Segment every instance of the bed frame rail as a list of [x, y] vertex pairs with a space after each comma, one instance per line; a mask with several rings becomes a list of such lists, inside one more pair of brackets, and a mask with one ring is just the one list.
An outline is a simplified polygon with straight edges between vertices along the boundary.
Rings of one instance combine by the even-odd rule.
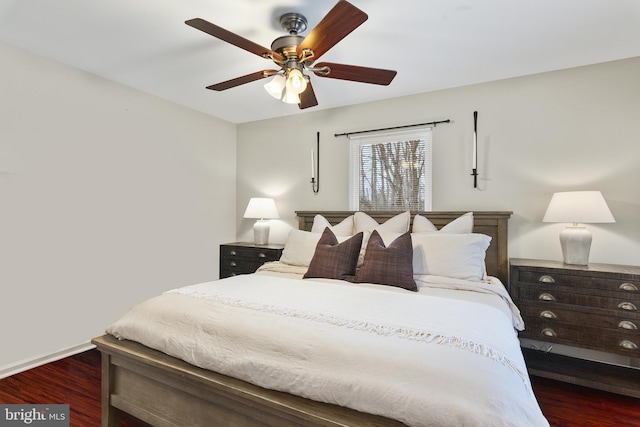
[[266, 389], [223, 375], [197, 367], [132, 341], [118, 340], [109, 334], [91, 340], [102, 353], [102, 427], [120, 427], [120, 410], [156, 427], [210, 426], [243, 427], [255, 425], [279, 427], [292, 426], [405, 426], [400, 422], [334, 405], [313, 401], [286, 393]]

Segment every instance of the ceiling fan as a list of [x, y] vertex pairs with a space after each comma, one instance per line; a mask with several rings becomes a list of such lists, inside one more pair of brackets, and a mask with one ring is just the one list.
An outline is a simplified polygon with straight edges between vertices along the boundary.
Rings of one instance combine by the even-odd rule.
[[273, 80], [264, 86], [271, 95], [287, 103], [298, 104], [300, 110], [318, 105], [309, 76], [304, 72], [312, 72], [317, 76], [322, 77], [389, 86], [397, 71], [325, 62], [314, 64], [321, 56], [368, 19], [368, 15], [345, 0], [337, 3], [309, 34], [305, 37], [298, 35], [307, 28], [307, 20], [303, 15], [296, 13], [288, 13], [280, 16], [280, 26], [290, 34], [274, 39], [270, 49], [262, 46], [200, 18], [186, 20], [186, 24], [219, 39], [252, 53], [273, 61], [280, 69], [266, 69], [209, 86], [206, 89], [222, 91], [244, 84], [273, 76]]

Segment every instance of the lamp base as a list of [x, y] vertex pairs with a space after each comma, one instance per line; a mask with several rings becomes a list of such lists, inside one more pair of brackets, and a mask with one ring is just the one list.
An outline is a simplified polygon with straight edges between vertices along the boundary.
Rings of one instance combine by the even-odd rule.
[[589, 253], [592, 240], [592, 234], [583, 226], [574, 225], [566, 227], [559, 235], [564, 261], [565, 264], [581, 265], [588, 265]]
[[265, 220], [257, 220], [253, 227], [254, 235], [254, 243], [258, 245], [264, 245], [268, 244], [269, 235], [270, 227], [269, 223]]

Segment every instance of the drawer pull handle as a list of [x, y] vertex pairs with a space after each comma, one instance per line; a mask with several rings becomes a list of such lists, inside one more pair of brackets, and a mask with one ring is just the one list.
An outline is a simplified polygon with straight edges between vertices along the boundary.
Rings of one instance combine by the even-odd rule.
[[557, 317], [555, 313], [549, 310], [545, 310], [541, 312], [539, 314], [541, 318], [550, 319], [556, 319]]
[[636, 292], [638, 291], [638, 287], [635, 285], [631, 283], [623, 283], [619, 285], [619, 289], [625, 291], [629, 291]]
[[619, 303], [617, 307], [620, 309], [630, 311], [637, 311], [637, 308], [633, 303], [629, 302], [621, 302], [623, 303]]
[[619, 343], [619, 346], [625, 349], [632, 350], [636, 350], [638, 349], [638, 345], [635, 343], [631, 341], [627, 340], [624, 340]]
[[549, 328], [544, 328], [541, 332], [541, 334], [547, 337], [557, 337], [557, 334], [553, 329]]
[[259, 253], [258, 256], [260, 258], [265, 258], [266, 256], [267, 255], [263, 253]]
[[638, 326], [634, 323], [630, 321], [624, 320], [619, 323], [618, 326], [620, 328], [628, 330], [637, 330], [638, 328]]
[[230, 262], [230, 266], [232, 267], [236, 267], [237, 265], [235, 261], [231, 261], [233, 262]]
[[555, 283], [555, 279], [552, 276], [548, 275], [543, 275], [539, 277], [538, 281], [542, 283]]
[[556, 301], [556, 298], [552, 295], [548, 293], [543, 293], [539, 295], [538, 299], [544, 301]]
[[230, 254], [231, 256], [235, 256], [237, 255], [236, 251], [232, 250], [231, 252], [230, 250]]

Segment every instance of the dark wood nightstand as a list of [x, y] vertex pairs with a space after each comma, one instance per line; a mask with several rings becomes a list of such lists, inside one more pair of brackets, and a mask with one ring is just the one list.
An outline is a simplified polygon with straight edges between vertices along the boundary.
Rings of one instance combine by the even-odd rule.
[[[560, 344], [640, 359], [640, 267], [593, 263], [586, 266], [569, 265], [561, 262], [524, 259], [510, 259], [510, 293], [525, 322], [525, 329], [519, 337]], [[629, 395], [640, 397], [640, 369], [609, 365], [528, 349], [523, 349], [529, 370], [533, 374]]]
[[258, 245], [250, 242], [234, 242], [220, 245], [220, 278], [224, 278], [241, 274], [245, 274], [254, 273], [260, 266], [266, 262], [279, 260], [285, 245], [279, 244]]

